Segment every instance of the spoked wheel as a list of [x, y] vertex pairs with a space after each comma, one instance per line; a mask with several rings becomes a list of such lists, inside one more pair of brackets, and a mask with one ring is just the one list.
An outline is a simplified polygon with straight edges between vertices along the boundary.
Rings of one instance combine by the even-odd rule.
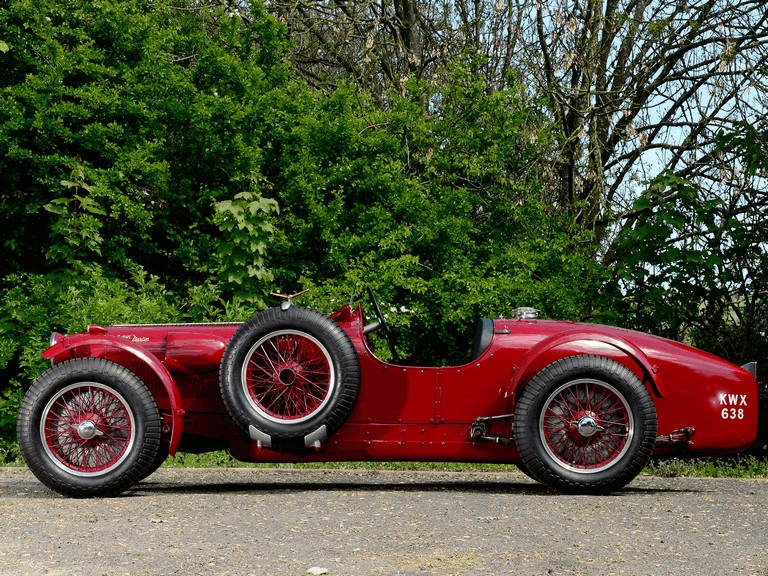
[[610, 359], [594, 356], [574, 356], [559, 360], [542, 370], [523, 391], [515, 413], [515, 435], [523, 464], [534, 478], [551, 487], [566, 491], [592, 493], [603, 493], [618, 489], [633, 479], [649, 461], [655, 441], [657, 425], [655, 407], [643, 383], [626, 367]]
[[222, 397], [233, 420], [254, 439], [267, 442], [272, 448], [301, 449], [309, 437], [319, 440], [338, 429], [351, 411], [357, 396], [359, 384], [359, 362], [353, 345], [344, 331], [332, 320], [318, 311], [292, 306], [286, 309], [276, 308], [267, 310], [245, 323], [232, 338], [222, 360], [220, 382]]
[[629, 449], [635, 430], [634, 422], [631, 418], [631, 410], [624, 396], [612, 386], [602, 381], [591, 379], [581, 379], [565, 384], [553, 392], [545, 403], [539, 422], [539, 432], [548, 455], [562, 467], [577, 472], [598, 472], [614, 465]]
[[94, 382], [83, 382], [68, 386], [53, 396], [44, 407], [40, 424], [40, 432], [45, 452], [57, 466], [76, 475], [97, 476], [120, 464], [129, 454], [135, 438], [136, 422], [126, 400], [113, 388]]
[[38, 379], [26, 394], [21, 407], [17, 427], [21, 452], [32, 472], [49, 488], [67, 496], [108, 496], [118, 494], [140, 480], [156, 458], [160, 444], [160, 418], [154, 398], [140, 379], [124, 367], [102, 359], [86, 358], [68, 361], [55, 366]]
[[300, 423], [310, 418], [327, 404], [331, 398], [336, 385], [335, 370], [328, 350], [313, 336], [298, 330], [277, 330], [258, 340], [246, 354], [240, 376], [244, 395], [251, 407], [266, 420], [275, 423]]

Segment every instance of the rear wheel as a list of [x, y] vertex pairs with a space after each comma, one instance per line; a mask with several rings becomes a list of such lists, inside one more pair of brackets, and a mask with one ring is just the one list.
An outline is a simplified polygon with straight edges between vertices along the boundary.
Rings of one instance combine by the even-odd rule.
[[21, 453], [30, 469], [43, 484], [63, 495], [79, 497], [116, 495], [140, 480], [155, 460], [160, 446], [160, 418], [154, 398], [141, 380], [125, 367], [103, 359], [81, 358], [58, 364], [45, 373], [31, 386], [22, 403], [17, 424], [18, 437]]
[[621, 488], [633, 479], [649, 461], [655, 442], [657, 426], [655, 407], [646, 387], [628, 368], [610, 359], [596, 356], [571, 356], [553, 363], [538, 373], [523, 391], [515, 412], [515, 438], [524, 466], [533, 478], [553, 488], [564, 491], [588, 493], [605, 493]]

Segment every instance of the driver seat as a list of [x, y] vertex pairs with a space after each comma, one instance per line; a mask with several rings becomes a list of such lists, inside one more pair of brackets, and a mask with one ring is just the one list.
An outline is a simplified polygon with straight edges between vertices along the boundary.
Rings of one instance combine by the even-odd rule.
[[493, 321], [488, 318], [479, 318], [476, 325], [471, 355], [470, 362], [475, 360], [485, 352], [490, 345], [493, 338], [494, 331], [493, 326]]

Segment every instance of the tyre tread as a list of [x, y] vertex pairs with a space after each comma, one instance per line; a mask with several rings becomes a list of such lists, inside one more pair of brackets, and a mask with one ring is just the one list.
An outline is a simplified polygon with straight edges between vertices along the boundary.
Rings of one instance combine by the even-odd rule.
[[[220, 391], [225, 405], [230, 415], [242, 430], [247, 432], [251, 425], [271, 436], [275, 445], [283, 445], [289, 448], [301, 448], [301, 440], [308, 434], [325, 425], [329, 435], [337, 430], [350, 414], [356, 402], [359, 389], [360, 375], [359, 360], [354, 346], [346, 333], [335, 321], [319, 311], [303, 307], [292, 306], [286, 310], [276, 307], [268, 309], [254, 316], [243, 324], [228, 343], [220, 367]], [[328, 350], [339, 374], [338, 379], [339, 391], [334, 403], [324, 410], [327, 414], [319, 421], [311, 420], [303, 425], [273, 425], [262, 422], [248, 410], [247, 402], [240, 397], [239, 380], [236, 373], [240, 368], [242, 352], [260, 337], [280, 329], [296, 329], [310, 334], [319, 339]]]
[[[657, 427], [657, 418], [654, 403], [646, 388], [636, 375], [625, 366], [610, 358], [593, 355], [573, 355], [558, 360], [547, 366], [533, 377], [520, 396], [515, 411], [515, 436], [517, 447], [524, 464], [534, 479], [556, 490], [573, 493], [603, 494], [612, 492], [624, 486], [637, 476], [649, 461], [655, 444]], [[615, 378], [627, 383], [633, 397], [632, 410], [642, 432], [628, 464], [622, 466], [618, 474], [607, 474], [575, 479], [572, 475], [557, 472], [535, 453], [534, 443], [537, 437], [532, 425], [532, 419], [538, 421], [538, 403], [557, 383], [577, 372], [588, 373], [611, 381]]]
[[[45, 485], [57, 493], [71, 497], [116, 496], [140, 480], [144, 472], [153, 463], [161, 442], [161, 420], [154, 397], [140, 378], [120, 364], [101, 358], [76, 358], [53, 366], [35, 381], [24, 396], [17, 421], [17, 434], [21, 453], [33, 474]], [[69, 475], [54, 466], [37, 442], [42, 442], [36, 430], [40, 423], [36, 414], [48, 400], [49, 395], [56, 392], [57, 388], [82, 378], [97, 381], [114, 388], [124, 396], [135, 396], [137, 406], [131, 406], [136, 420], [137, 436], [139, 454], [125, 471], [115, 470], [98, 477], [100, 481], [83, 481], [79, 476]], [[119, 390], [125, 385], [128, 390]]]

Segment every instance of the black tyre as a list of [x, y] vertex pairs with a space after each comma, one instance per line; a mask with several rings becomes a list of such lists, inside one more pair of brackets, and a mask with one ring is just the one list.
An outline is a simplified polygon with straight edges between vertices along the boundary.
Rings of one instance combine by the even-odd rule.
[[562, 491], [594, 494], [607, 493], [623, 487], [638, 475], [650, 459], [657, 433], [657, 417], [653, 402], [646, 388], [636, 375], [618, 362], [600, 356], [580, 355], [561, 359], [544, 368], [523, 390], [515, 410], [515, 439], [524, 467], [533, 478], [552, 488]]
[[139, 480], [143, 480], [150, 476], [161, 467], [169, 455], [169, 448], [167, 443], [162, 440], [156, 456], [153, 461], [142, 474]]
[[17, 426], [18, 439], [23, 458], [34, 475], [49, 488], [63, 495], [75, 497], [114, 496], [138, 482], [156, 459], [161, 439], [161, 420], [154, 398], [141, 380], [125, 367], [103, 359], [81, 358], [61, 363], [51, 368], [33, 383], [22, 401]]
[[332, 320], [316, 310], [291, 306], [286, 308], [271, 308], [253, 317], [238, 330], [229, 343], [221, 363], [220, 383], [223, 400], [234, 421], [253, 438], [263, 442], [268, 447], [291, 450], [307, 447], [336, 431], [350, 414], [358, 394], [360, 374], [359, 362], [354, 346], [345, 332]]
[[515, 464], [520, 471], [529, 478], [534, 480], [538, 482], [537, 478], [534, 477], [524, 462], [520, 461]]

